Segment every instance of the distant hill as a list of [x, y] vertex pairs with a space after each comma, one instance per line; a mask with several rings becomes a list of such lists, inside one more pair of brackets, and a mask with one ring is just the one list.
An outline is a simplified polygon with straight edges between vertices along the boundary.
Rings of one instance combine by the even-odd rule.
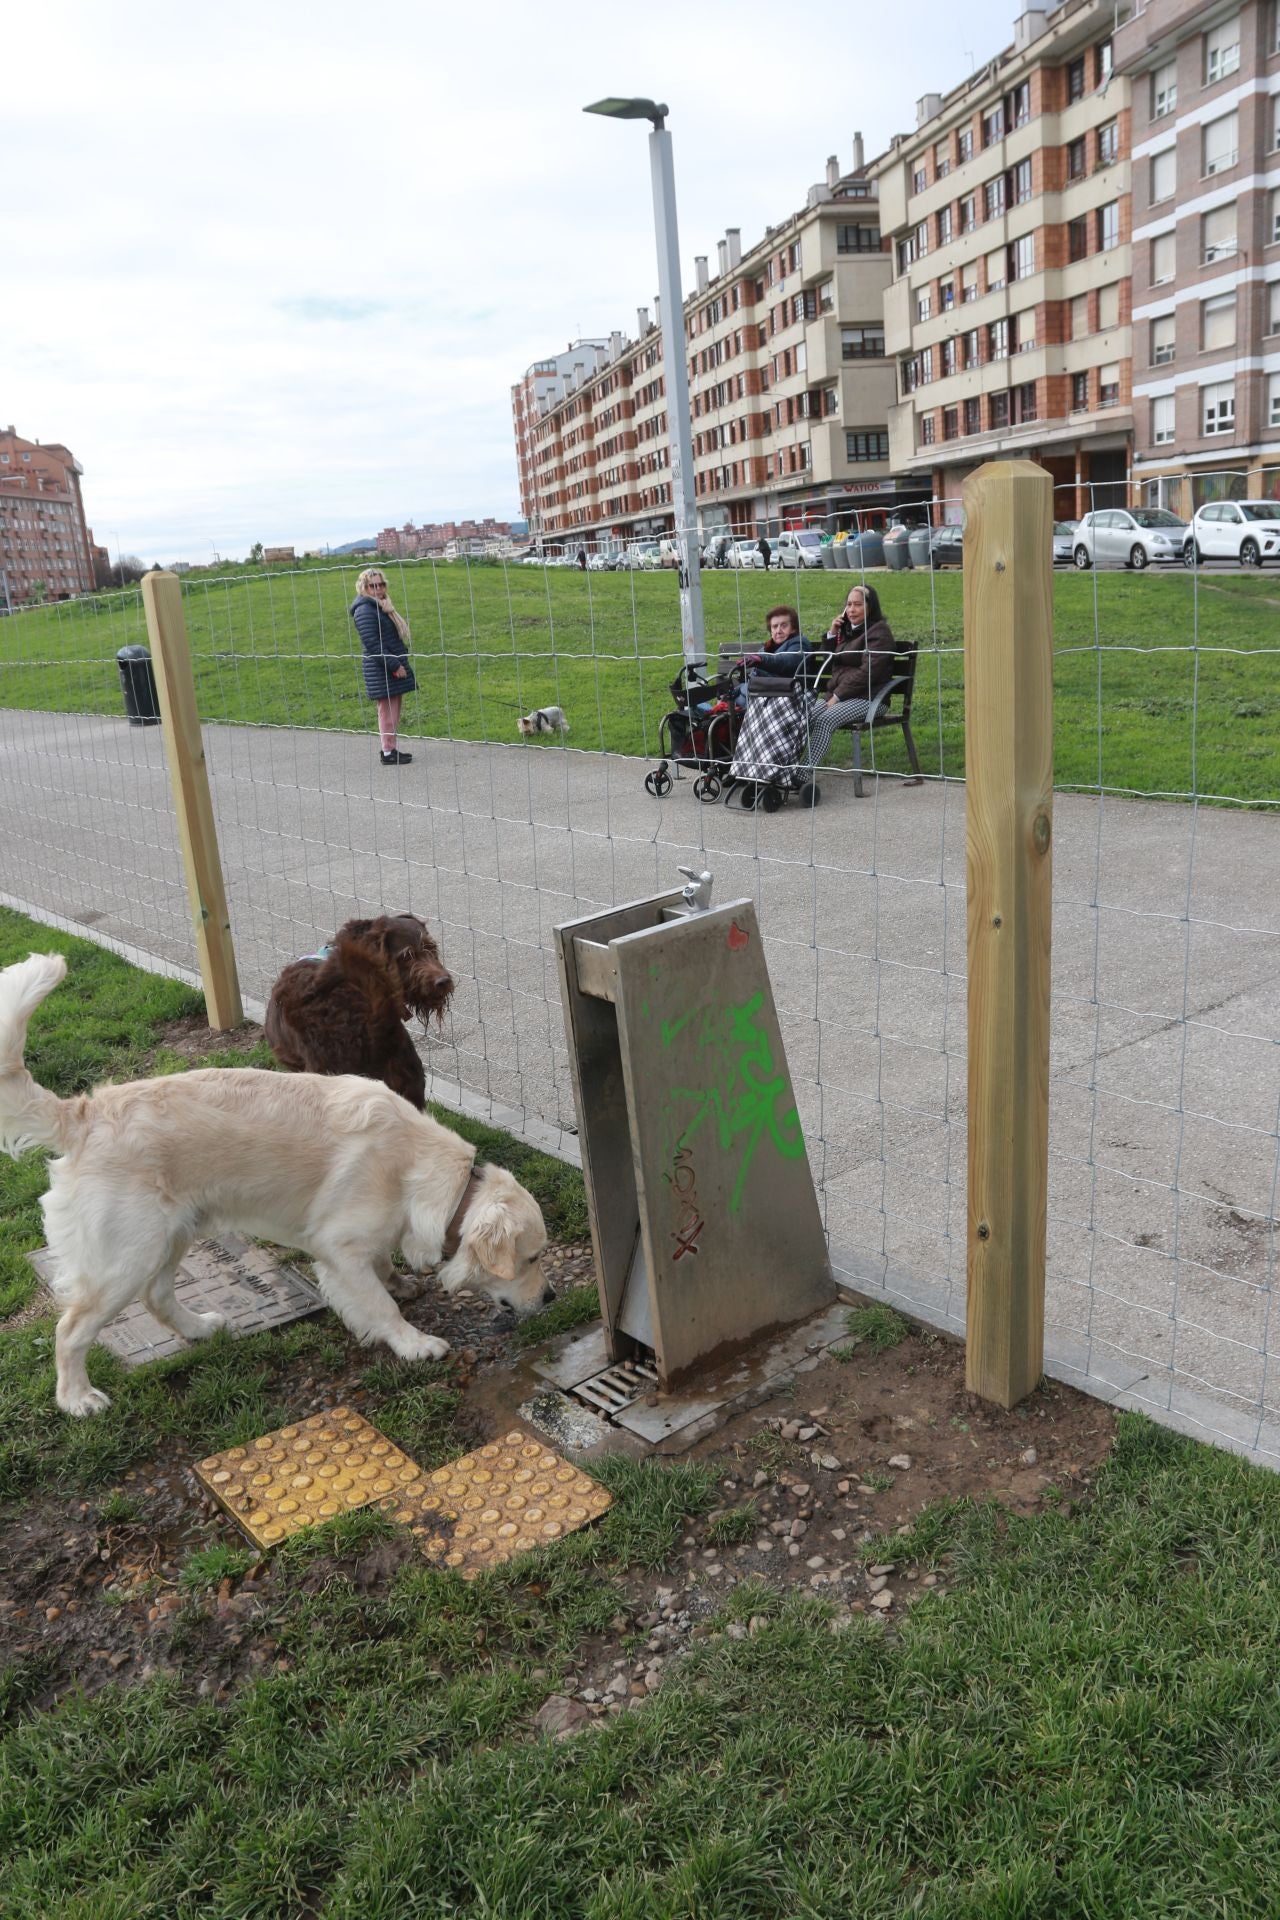
[[377, 545], [376, 537], [369, 537], [352, 541], [339, 545], [331, 545], [328, 550], [332, 554], [339, 554], [376, 551]]

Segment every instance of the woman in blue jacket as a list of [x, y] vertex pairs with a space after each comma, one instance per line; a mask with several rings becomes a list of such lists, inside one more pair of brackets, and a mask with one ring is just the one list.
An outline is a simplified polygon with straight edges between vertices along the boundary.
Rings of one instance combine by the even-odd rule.
[[382, 765], [391, 766], [409, 764], [413, 756], [396, 749], [402, 697], [417, 686], [408, 658], [409, 627], [407, 621], [391, 604], [385, 579], [379, 568], [363, 570], [356, 583], [356, 597], [350, 609], [363, 649], [362, 667], [367, 697], [376, 702]]

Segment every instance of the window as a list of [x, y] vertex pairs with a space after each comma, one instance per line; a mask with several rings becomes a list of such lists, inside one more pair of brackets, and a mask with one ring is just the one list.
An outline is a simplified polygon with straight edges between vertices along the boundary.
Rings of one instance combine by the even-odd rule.
[[1151, 286], [1157, 286], [1174, 280], [1176, 261], [1176, 243], [1175, 234], [1171, 232], [1157, 237], [1151, 241]]
[[1012, 396], [1013, 419], [1016, 424], [1026, 424], [1037, 420], [1036, 389], [1033, 381], [1015, 387]]
[[1273, 335], [1280, 333], [1280, 282], [1271, 282], [1268, 291], [1269, 299], [1268, 314], [1266, 324], [1266, 334]]
[[917, 259], [922, 258], [929, 252], [928, 222], [921, 222], [914, 231], [915, 255]]
[[984, 148], [991, 146], [1003, 138], [1005, 131], [1004, 109], [1002, 103], [982, 116], [982, 132]]
[[1238, 113], [1232, 112], [1207, 124], [1203, 131], [1203, 157], [1202, 172], [1207, 177], [1226, 171], [1236, 165], [1238, 156]]
[[1176, 110], [1177, 102], [1177, 70], [1175, 61], [1169, 61], [1157, 68], [1152, 75], [1151, 119], [1163, 118]]
[[1086, 89], [1086, 58], [1082, 55], [1069, 63], [1067, 70], [1068, 97], [1070, 102], [1076, 102], [1084, 97]]
[[1205, 437], [1234, 432], [1234, 386], [1232, 381], [1205, 386], [1201, 389], [1202, 407], [1202, 430]]
[[961, 294], [962, 302], [969, 302], [978, 299], [978, 267], [976, 261], [961, 267]]
[[1201, 347], [1204, 352], [1220, 351], [1234, 346], [1236, 339], [1236, 296], [1233, 292], [1201, 302]]
[[959, 414], [956, 406], [943, 409], [943, 440], [956, 440], [959, 436]]
[[1175, 398], [1172, 394], [1155, 397], [1151, 404], [1151, 433], [1154, 444], [1159, 445], [1171, 443], [1174, 438], [1175, 426]]
[[1088, 256], [1088, 222], [1086, 217], [1081, 216], [1071, 220], [1068, 224], [1069, 261], [1073, 262], [1082, 260]]
[[927, 173], [923, 167], [913, 171], [912, 180], [912, 193], [917, 194], [922, 193], [927, 188]]
[[1070, 142], [1067, 148], [1067, 164], [1068, 178], [1073, 181], [1084, 177], [1087, 169], [1087, 148], [1085, 139], [1081, 137]]
[[957, 339], [953, 336], [941, 342], [941, 375], [945, 377], [953, 374], [958, 371], [957, 348]]
[[1072, 375], [1071, 400], [1071, 412], [1083, 412], [1088, 410], [1088, 372], [1078, 372]]
[[1004, 108], [1006, 122], [1009, 127], [1020, 127], [1029, 123], [1030, 117], [1030, 83], [1024, 80], [1005, 97]]
[[849, 360], [871, 357], [883, 357], [885, 350], [884, 326], [873, 324], [862, 326], [841, 326], [841, 347], [842, 359]]
[[1070, 338], [1074, 340], [1086, 337], [1090, 332], [1087, 295], [1080, 295], [1073, 298], [1070, 303], [1071, 325]]
[[1176, 354], [1176, 319], [1172, 313], [1152, 320], [1150, 327], [1150, 360], [1153, 365], [1173, 364]]
[[1006, 184], [1005, 177], [1001, 175], [985, 184], [983, 190], [985, 219], [990, 220], [997, 217], [1004, 212], [1006, 204]]
[[940, 247], [949, 243], [952, 238], [952, 223], [953, 217], [952, 208], [949, 204], [938, 210], [937, 217], [937, 242]]
[[998, 392], [989, 395], [989, 425], [992, 430], [999, 430], [1009, 427], [1009, 396], [1007, 392]]
[[961, 234], [973, 231], [977, 224], [976, 201], [976, 195], [970, 194], [961, 199], [959, 204], [960, 224]]
[[955, 286], [954, 279], [947, 279], [939, 283], [939, 301], [940, 311], [945, 312], [952, 310], [955, 304]]
[[1119, 245], [1119, 201], [1113, 201], [1099, 208], [1096, 215], [1097, 222], [1098, 250], [1106, 252]]
[[981, 407], [980, 398], [972, 397], [965, 400], [964, 405], [964, 434], [969, 435], [976, 434], [981, 431]]
[[1117, 161], [1119, 149], [1118, 123], [1115, 119], [1097, 129], [1097, 163], [1099, 167], [1109, 166]]
[[878, 227], [852, 224], [837, 225], [837, 253], [878, 252], [881, 248], [881, 234]]
[[1150, 166], [1150, 204], [1154, 205], [1174, 197], [1176, 190], [1176, 149], [1171, 147], [1151, 157]]
[[1112, 363], [1099, 369], [1099, 407], [1104, 408], [1118, 406], [1120, 398], [1120, 365]]
[[931, 317], [932, 311], [931, 293], [926, 289], [916, 297], [916, 313], [917, 323], [926, 321]]
[[1098, 292], [1098, 317], [1097, 324], [1100, 332], [1120, 325], [1120, 287], [1118, 282], [1100, 288]]
[[1201, 260], [1205, 264], [1234, 256], [1237, 250], [1236, 206], [1232, 203], [1201, 215]]
[[1016, 351], [1021, 354], [1036, 349], [1036, 322], [1034, 309], [1028, 309], [1015, 317]]
[[1270, 428], [1280, 426], [1280, 374], [1270, 374], [1268, 378], [1267, 392], [1268, 400], [1267, 424]]
[[1270, 191], [1265, 244], [1270, 245], [1280, 243], [1280, 188]]
[[1010, 204], [1025, 204], [1031, 200], [1033, 191], [1031, 159], [1026, 159], [1010, 170], [1007, 179], [1007, 196]]
[[932, 347], [925, 347], [919, 355], [920, 377], [922, 383], [928, 383], [932, 381], [934, 376]]
[[935, 419], [931, 412], [920, 417], [920, 441], [922, 445], [929, 445], [934, 443], [935, 437]]
[[951, 170], [951, 163], [949, 141], [945, 139], [935, 144], [934, 151], [934, 157], [935, 177], [940, 178], [945, 177]]
[[980, 341], [980, 335], [978, 329], [972, 329], [963, 335], [963, 364], [966, 369], [976, 368], [981, 364]]
[[974, 136], [972, 128], [960, 130], [957, 139], [958, 163], [963, 164], [973, 157], [974, 149]]
[[1106, 85], [1111, 76], [1113, 65], [1113, 43], [1108, 39], [1099, 44], [1095, 50], [1095, 86], [1102, 87]]
[[1212, 85], [1236, 72], [1239, 67], [1240, 43], [1239, 16], [1235, 15], [1211, 28], [1205, 38], [1205, 85]]
[[1035, 271], [1034, 248], [1034, 235], [1028, 234], [1011, 243], [1008, 249], [1008, 278], [1011, 283], [1031, 276]]
[[888, 460], [888, 431], [870, 430], [846, 431], [846, 459], [852, 463], [884, 461]]
[[1005, 285], [1006, 249], [1000, 248], [989, 254], [986, 259], [986, 284], [988, 292], [1000, 289]]
[[994, 361], [1009, 358], [1009, 324], [1007, 319], [1001, 319], [991, 323], [988, 327], [988, 359]]

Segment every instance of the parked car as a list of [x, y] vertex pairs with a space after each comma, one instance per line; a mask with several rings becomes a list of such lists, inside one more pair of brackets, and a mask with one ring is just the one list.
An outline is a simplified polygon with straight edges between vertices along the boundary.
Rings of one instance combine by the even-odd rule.
[[784, 529], [778, 533], [771, 544], [774, 564], [780, 567], [784, 566], [818, 568], [822, 566], [822, 541], [819, 533], [811, 529]]
[[764, 555], [757, 541], [742, 540], [735, 543], [730, 550], [727, 563], [731, 568], [742, 569], [765, 569]]
[[658, 544], [659, 548], [660, 563], [664, 568], [673, 569], [678, 569], [680, 561], [679, 554], [679, 544], [672, 535], [661, 539]]
[[1099, 509], [1085, 514], [1077, 526], [1072, 556], [1076, 567], [1083, 570], [1097, 563], [1119, 563], [1141, 571], [1152, 562], [1171, 562], [1180, 559], [1188, 530], [1185, 522], [1165, 509]]
[[1073, 519], [1056, 522], [1053, 527], [1052, 546], [1052, 556], [1054, 565], [1072, 563], [1077, 524]]
[[655, 570], [662, 566], [658, 542], [648, 542], [628, 546], [617, 557], [615, 567], [619, 570]]
[[591, 571], [611, 570], [613, 566], [613, 556], [598, 551], [590, 554], [587, 561], [587, 569]]
[[948, 524], [938, 527], [932, 534], [930, 545], [930, 556], [933, 567], [938, 568], [949, 565], [963, 566], [963, 556], [964, 529], [960, 526]]
[[711, 536], [703, 547], [701, 555], [701, 563], [703, 567], [725, 567], [729, 564], [728, 555], [734, 543], [732, 535], [725, 533], [719, 533]]
[[1183, 550], [1183, 559], [1187, 565], [1218, 559], [1232, 560], [1249, 567], [1261, 567], [1269, 559], [1280, 560], [1280, 502], [1274, 501], [1212, 502], [1195, 510]]

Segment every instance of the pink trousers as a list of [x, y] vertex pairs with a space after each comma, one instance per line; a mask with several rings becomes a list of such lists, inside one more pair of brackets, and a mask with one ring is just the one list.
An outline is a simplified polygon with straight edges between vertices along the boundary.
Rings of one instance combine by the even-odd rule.
[[390, 697], [376, 700], [376, 706], [381, 750], [388, 753], [396, 749], [398, 726], [403, 695], [395, 695]]

